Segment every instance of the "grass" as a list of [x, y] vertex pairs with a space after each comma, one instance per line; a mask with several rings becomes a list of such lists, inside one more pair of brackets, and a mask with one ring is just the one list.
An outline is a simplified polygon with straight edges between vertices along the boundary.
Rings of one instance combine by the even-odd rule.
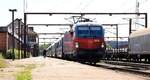
[[2, 56], [1, 54], [0, 56], [0, 68], [3, 68], [7, 67], [7, 64], [5, 60]]
[[28, 65], [25, 67], [23, 71], [17, 73], [16, 76], [16, 80], [32, 80], [32, 73], [31, 75], [32, 68], [33, 70], [36, 66], [33, 64], [29, 64], [31, 65]]

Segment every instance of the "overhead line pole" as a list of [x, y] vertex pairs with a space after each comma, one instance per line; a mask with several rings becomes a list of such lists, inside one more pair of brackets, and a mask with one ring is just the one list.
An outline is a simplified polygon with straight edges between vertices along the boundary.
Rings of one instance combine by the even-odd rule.
[[[24, 36], [24, 40], [25, 48], [27, 44], [26, 37], [27, 33], [26, 35], [27, 23], [26, 24], [27, 16], [28, 15], [51, 15], [49, 16], [54, 15], [82, 15], [80, 16], [87, 15], [111, 15], [109, 16], [116, 15], [145, 15], [145, 27], [146, 29], [148, 24], [147, 21], [148, 23], [147, 19], [148, 20], [147, 16], [148, 18], [147, 13], [82, 13], [68, 12], [25, 12], [24, 15], [24, 25], [25, 29], [23, 30], [25, 31], [24, 34], [25, 32]], [[26, 52], [26, 47], [24, 52], [25, 54]]]
[[[103, 37], [106, 38], [117, 38], [117, 37]], [[120, 37], [118, 36], [118, 38], [127, 38], [129, 37]]]
[[82, 13], [68, 12], [50, 12], [52, 13], [48, 12], [27, 12], [23, 14], [28, 15], [74, 15], [72, 14], [77, 15], [111, 15], [109, 16], [116, 15], [145, 15], [145, 28], [147, 28], [148, 22], [148, 18], [147, 13]]
[[68, 15], [66, 14], [71, 15], [111, 15], [109, 16], [114, 15], [145, 15], [145, 13], [82, 13], [68, 12], [27, 12], [23, 14], [29, 14], [30, 15], [34, 14], [41, 15], [45, 14], [48, 15], [46, 14], [51, 15]]
[[38, 38], [41, 39], [60, 39], [58, 38]]
[[[18, 19], [18, 36], [19, 40], [21, 39], [21, 20], [23, 19]], [[19, 55], [18, 59], [22, 58], [20, 57], [21, 55], [21, 43], [23, 42], [20, 41], [18, 43], [18, 57]]]
[[117, 47], [117, 54], [118, 52], [118, 47], [119, 49], [118, 40], [118, 25], [116, 25], [116, 35]]
[[36, 33], [39, 35], [61, 35], [65, 33], [63, 33]]
[[29, 26], [69, 26], [74, 24], [26, 24]]
[[148, 26], [148, 15], [149, 14], [145, 13], [145, 28], [149, 27]]
[[27, 48], [27, 24], [26, 26], [27, 22], [27, 16], [24, 12], [24, 47], [23, 45], [24, 49], [24, 58], [26, 58]]
[[130, 17], [129, 22], [129, 36], [132, 32], [132, 19]]
[[14, 12], [18, 11], [15, 9], [9, 9], [10, 12], [12, 12], [12, 27], [11, 25], [12, 29], [12, 41], [13, 49], [12, 47], [13, 52], [12, 50], [13, 55], [12, 53], [12, 58], [14, 61], [15, 57], [15, 51], [14, 50], [15, 46], [15, 42], [14, 29], [15, 31], [14, 24]]
[[[44, 25], [49, 26], [69, 26], [69, 27], [73, 25], [74, 24], [26, 24], [29, 26], [46, 26]], [[108, 26], [121, 25], [126, 25], [128, 23], [124, 24], [102, 24], [100, 25]]]

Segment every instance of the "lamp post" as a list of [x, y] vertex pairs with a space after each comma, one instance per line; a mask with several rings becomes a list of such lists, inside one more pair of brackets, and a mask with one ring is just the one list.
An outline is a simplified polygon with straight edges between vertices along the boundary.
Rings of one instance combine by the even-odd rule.
[[20, 57], [21, 53], [20, 54], [21, 48], [21, 40], [20, 40], [21, 38], [21, 20], [23, 19], [18, 19], [18, 37], [20, 41], [19, 40], [18, 45], [19, 45], [18, 48], [18, 59], [22, 58]]
[[14, 31], [14, 12], [18, 11], [16, 10], [18, 9], [9, 9], [10, 12], [12, 12], [12, 38], [13, 36], [12, 40], [13, 50], [12, 58], [14, 61], [15, 57], [15, 51], [14, 53], [15, 44]]

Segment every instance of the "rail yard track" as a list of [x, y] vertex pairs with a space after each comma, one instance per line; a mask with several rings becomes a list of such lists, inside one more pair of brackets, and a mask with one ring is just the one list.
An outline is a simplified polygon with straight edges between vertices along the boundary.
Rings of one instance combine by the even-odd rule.
[[140, 75], [143, 76], [145, 76], [150, 77], [150, 64], [140, 63], [129, 62], [117, 61], [112, 61], [104, 60], [100, 62], [93, 66], [100, 67], [108, 69], [120, 71], [127, 72]]

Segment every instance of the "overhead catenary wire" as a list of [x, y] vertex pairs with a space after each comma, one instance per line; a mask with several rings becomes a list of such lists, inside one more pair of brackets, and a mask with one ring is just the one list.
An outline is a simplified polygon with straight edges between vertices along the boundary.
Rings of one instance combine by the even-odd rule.
[[25, 13], [27, 9], [28, 5], [28, 1], [27, 0], [23, 0], [23, 13]]
[[[126, 12], [130, 10], [130, 13], [133, 7], [135, 11], [135, 13], [140, 13], [140, 9], [141, 5], [146, 3], [148, 0], [135, 0], [134, 4], [136, 5], [133, 5], [129, 8], [126, 10], [124, 11]], [[135, 24], [135, 29], [140, 26], [137, 25], [144, 26], [146, 26], [140, 23], [139, 22], [139, 15], [137, 15], [135, 16], [136, 20], [132, 22]], [[128, 3], [127, 0], [126, 3]]]
[[[141, 6], [145, 4], [148, 0], [138, 0], [139, 2], [140, 7]], [[124, 11], [125, 12], [126, 12], [132, 9], [132, 8], [136, 9], [135, 8], [136, 3], [135, 5], [131, 5], [129, 8]], [[125, 3], [130, 3], [128, 1]], [[142, 1], [144, 2], [141, 2]]]
[[82, 5], [83, 5], [84, 0], [81, 0], [78, 6], [77, 7], [78, 10], [81, 6]]
[[95, 0], [91, 0], [88, 2], [87, 3], [80, 11], [81, 12], [83, 12], [92, 2], [93, 1]]

